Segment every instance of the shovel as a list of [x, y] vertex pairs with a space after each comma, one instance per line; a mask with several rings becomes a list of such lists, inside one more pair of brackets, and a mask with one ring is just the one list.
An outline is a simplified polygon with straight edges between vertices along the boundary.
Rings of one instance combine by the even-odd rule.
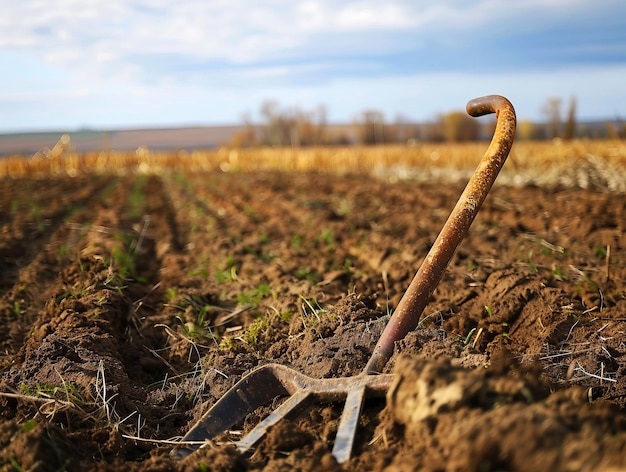
[[508, 100], [502, 96], [493, 95], [471, 100], [467, 105], [467, 114], [476, 117], [496, 112], [497, 123], [491, 143], [441, 231], [382, 333], [363, 372], [351, 377], [320, 379], [311, 378], [293, 369], [277, 364], [263, 365], [246, 375], [206, 412], [181, 440], [181, 444], [171, 452], [182, 459], [240, 422], [256, 409], [282, 396], [290, 397], [235, 444], [239, 452], [246, 453], [263, 437], [270, 427], [289, 415], [298, 412], [312, 402], [345, 402], [332, 453], [338, 463], [343, 463], [350, 458], [361, 408], [366, 397], [384, 397], [393, 379], [393, 374], [379, 374], [393, 353], [394, 343], [416, 328], [421, 315], [457, 248], [467, 232], [493, 184], [508, 155], [514, 140], [516, 121], [514, 108]]

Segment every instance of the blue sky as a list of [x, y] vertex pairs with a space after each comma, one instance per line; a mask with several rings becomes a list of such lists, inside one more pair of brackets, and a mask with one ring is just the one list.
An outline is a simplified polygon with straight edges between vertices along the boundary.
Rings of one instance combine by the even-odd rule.
[[564, 114], [572, 95], [578, 99], [578, 119], [626, 119], [626, 2], [622, 0], [441, 0], [333, 1], [163, 0], [25, 0], [3, 3], [0, 19], [0, 132], [92, 128], [150, 127], [240, 123], [245, 113], [257, 120], [262, 102], [275, 99], [281, 106], [311, 110], [325, 104], [329, 122], [349, 122], [365, 109], [381, 110], [389, 122], [400, 116], [413, 121], [430, 121], [442, 113], [462, 108], [469, 99], [494, 92], [507, 96], [514, 104], [520, 119], [543, 120], [542, 107], [549, 97], [562, 97]]

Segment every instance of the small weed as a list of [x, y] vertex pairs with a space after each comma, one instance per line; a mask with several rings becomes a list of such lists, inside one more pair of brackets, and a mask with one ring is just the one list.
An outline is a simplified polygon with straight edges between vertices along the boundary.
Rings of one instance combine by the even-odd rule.
[[323, 243], [327, 246], [328, 249], [333, 249], [335, 246], [335, 240], [333, 231], [329, 228], [328, 228], [324, 230], [316, 237], [316, 241]]
[[244, 334], [242, 339], [247, 343], [255, 347], [258, 345], [259, 337], [260, 333], [267, 327], [269, 323], [267, 317], [263, 317], [257, 319], [249, 326]]
[[536, 273], [538, 272], [538, 268], [536, 264], [533, 260], [533, 250], [530, 250], [528, 254], [528, 260], [531, 270]]
[[87, 295], [87, 290], [82, 289], [84, 290], [66, 290], [62, 293], [56, 296], [55, 299], [56, 303], [60, 303], [62, 300], [69, 299], [79, 299]]
[[464, 345], [468, 345], [471, 338], [476, 331], [477, 328], [475, 327], [471, 329], [467, 335], [464, 340]]
[[318, 283], [321, 279], [320, 275], [317, 272], [305, 267], [300, 267], [296, 272], [296, 277], [300, 280], [307, 280], [313, 283]]
[[563, 271], [560, 267], [556, 266], [553, 266], [552, 271], [552, 275], [555, 279], [560, 281], [564, 281], [566, 277], [565, 276]]
[[189, 317], [186, 318], [181, 315], [176, 315], [175, 318], [180, 324], [185, 335], [191, 338], [207, 338], [215, 340], [217, 339], [208, 325], [205, 320], [207, 314], [212, 307], [208, 305], [204, 305], [198, 306], [197, 300], [187, 300], [187, 303], [183, 302], [187, 308], [186, 312], [188, 315], [193, 313], [194, 307], [198, 307], [198, 311], [194, 320], [192, 321], [186, 321]]
[[201, 264], [194, 268], [189, 271], [189, 275], [194, 276], [198, 276], [202, 278], [203, 279], [208, 279], [209, 274], [208, 267], [205, 265]]
[[222, 351], [230, 351], [234, 349], [235, 345], [235, 344], [232, 338], [228, 338], [224, 337], [225, 338], [222, 338], [219, 344], [219, 349]]
[[250, 305], [257, 308], [259, 304], [262, 299], [272, 295], [272, 292], [268, 283], [263, 282], [253, 289], [245, 293], [238, 295], [237, 300], [239, 305]]
[[167, 288], [165, 295], [165, 296], [169, 303], [170, 302], [174, 301], [177, 297], [178, 295], [178, 291], [176, 287], [172, 287], [168, 289]]
[[20, 391], [26, 395], [33, 397], [40, 398], [55, 399], [59, 394], [66, 400], [78, 404], [83, 403], [79, 396], [76, 388], [73, 384], [64, 382], [63, 388], [61, 387], [49, 384], [41, 384], [37, 382], [34, 389], [29, 388], [23, 381], [20, 385]]
[[305, 318], [310, 316], [314, 316], [319, 322], [322, 314], [328, 313], [326, 309], [321, 307], [318, 302], [314, 299], [308, 299], [302, 296], [300, 297], [303, 301], [302, 306], [302, 310]]
[[56, 254], [56, 258], [57, 262], [60, 262], [69, 258], [70, 254], [70, 250], [68, 246], [65, 244], [63, 244], [59, 246], [59, 247]]
[[34, 429], [37, 425], [37, 421], [35, 420], [27, 420], [22, 426], [22, 431], [24, 432], [28, 432]]
[[235, 265], [234, 257], [230, 256], [227, 259], [224, 269], [216, 271], [215, 276], [218, 283], [223, 283], [230, 282], [234, 281], [238, 279], [237, 272], [237, 268]]
[[16, 471], [20, 472], [24, 472], [25, 470], [17, 461], [14, 457], [10, 457], [9, 460], [11, 465]]
[[112, 251], [112, 261], [117, 271], [118, 276], [122, 279], [126, 279], [134, 273], [134, 266], [135, 264], [134, 257], [130, 254], [124, 249], [116, 247]]
[[491, 307], [485, 305], [484, 308], [486, 312], [488, 317], [494, 316], [493, 315], [493, 311]]
[[302, 235], [297, 234], [293, 236], [291, 240], [291, 246], [294, 248], [301, 248], [303, 245], [304, 239]]

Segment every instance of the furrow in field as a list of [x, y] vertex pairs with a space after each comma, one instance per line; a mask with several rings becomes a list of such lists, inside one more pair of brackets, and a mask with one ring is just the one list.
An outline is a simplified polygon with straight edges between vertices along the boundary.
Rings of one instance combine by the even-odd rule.
[[[46, 223], [35, 233], [24, 236], [18, 231], [6, 234], [2, 241], [4, 263], [12, 269], [3, 272], [4, 291], [0, 299], [0, 313], [5, 329], [0, 336], [2, 351], [10, 355], [15, 354], [24, 341], [26, 334], [52, 298], [59, 295], [59, 275], [72, 264], [73, 253], [78, 247], [80, 221], [88, 218], [90, 206], [99, 193], [108, 184], [106, 180], [90, 179], [86, 182], [64, 181], [62, 186], [54, 181], [47, 182], [35, 181], [35, 183], [46, 184], [44, 193], [49, 193], [51, 188], [55, 188], [59, 193], [57, 197], [42, 201], [42, 218]], [[16, 221], [11, 225], [13, 229], [25, 228], [32, 224], [31, 215], [23, 214], [16, 215]], [[37, 189], [23, 187], [30, 192]]]
[[[57, 265], [49, 252], [44, 251], [27, 267], [32, 277], [22, 282], [29, 284], [27, 291], [38, 293], [27, 301], [33, 316], [29, 319], [13, 323], [9, 339], [3, 339], [3, 368], [13, 364], [2, 379], [14, 388], [22, 384], [32, 388], [38, 385], [70, 384], [83, 399], [91, 398], [95, 389], [103, 388], [102, 381], [110, 382], [108, 394], [114, 396], [119, 387], [133, 393], [117, 399], [115, 415], [126, 415], [137, 409], [145, 398], [145, 392], [136, 388], [163, 377], [164, 364], [150, 352], [165, 344], [165, 335], [162, 330], [156, 329], [150, 317], [155, 311], [153, 296], [160, 268], [156, 252], [156, 240], [173, 241], [163, 197], [158, 191], [159, 179], [128, 176], [115, 181], [115, 185], [85, 203], [86, 208], [76, 213], [68, 225], [63, 225], [53, 234], [51, 246], [60, 247], [70, 242], [69, 251]], [[38, 368], [33, 372], [28, 366], [36, 364]], [[63, 378], [59, 380], [57, 372], [63, 372]], [[152, 199], [142, 198], [152, 194]]]
[[[7, 290], [16, 283], [21, 269], [29, 265], [50, 242], [50, 239], [59, 227], [68, 223], [73, 215], [80, 211], [91, 199], [109, 184], [109, 179], [90, 179], [88, 183], [80, 180], [27, 180], [21, 185], [16, 181], [2, 181], [0, 185], [8, 185], [7, 193], [11, 193], [14, 202], [19, 202], [11, 210], [11, 220], [4, 223], [1, 230], [0, 253], [0, 290]], [[62, 244], [56, 248], [62, 253], [70, 249]]]

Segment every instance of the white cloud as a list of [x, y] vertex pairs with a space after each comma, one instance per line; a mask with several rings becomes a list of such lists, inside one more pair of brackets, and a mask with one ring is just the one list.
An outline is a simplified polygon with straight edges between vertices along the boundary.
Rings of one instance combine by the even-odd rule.
[[[254, 1], [250, 0], [24, 0], [4, 3], [0, 24], [0, 101], [42, 103], [48, 108], [56, 107], [70, 120], [66, 103], [74, 103], [76, 122], [109, 123], [113, 118], [103, 118], [118, 102], [119, 119], [166, 120], [174, 115], [161, 102], [193, 121], [236, 121], [243, 111], [256, 111], [261, 100], [274, 97], [287, 105], [315, 106], [324, 102], [336, 120], [346, 120], [367, 106], [386, 110], [390, 119], [396, 111], [420, 119], [464, 102], [480, 89], [492, 94], [498, 83], [513, 91], [533, 87], [520, 101], [529, 116], [536, 116], [538, 107], [529, 104], [533, 98], [578, 93], [581, 114], [595, 105], [584, 103], [581, 76], [598, 95], [605, 89], [594, 84], [617, 73], [615, 68], [577, 69], [575, 76], [567, 76], [556, 68], [568, 66], [532, 62], [523, 43], [519, 50], [499, 51], [518, 70], [508, 75], [478, 74], [461, 74], [463, 67], [478, 69], [480, 48], [493, 47], [512, 33], [538, 34], [553, 27], [563, 27], [569, 19], [589, 23], [594, 18], [617, 18], [626, 13], [624, 0], [608, 0], [594, 4], [585, 0], [444, 0], [437, 2], [422, 0], [355, 0]], [[546, 43], [537, 38], [542, 50], [555, 58], [599, 54], [619, 56], [624, 54], [625, 42], [584, 44], [565, 41]], [[34, 108], [30, 119], [24, 106], [24, 123], [38, 119]], [[595, 28], [601, 32], [606, 24], [598, 23]], [[89, 106], [102, 108], [91, 114]], [[439, 97], [441, 108], [431, 98]], [[596, 70], [596, 77], [585, 71]]]
[[[527, 0], [512, 3], [504, 0], [449, 0], [436, 3], [423, 1], [393, 0], [384, 3], [367, 0], [350, 1], [308, 0], [301, 2], [282, 1], [258, 2], [247, 0], [216, 1], [178, 0], [147, 1], [143, 0], [23, 0], [5, 5], [0, 20], [0, 48], [21, 50], [51, 62], [97, 75], [116, 76], [116, 67], [128, 72], [123, 63], [137, 62], [138, 58], [162, 55], [178, 55], [205, 62], [218, 61], [240, 65], [285, 59], [305, 60], [316, 54], [329, 53], [326, 41], [331, 41], [335, 52], [366, 54], [371, 47], [374, 53], [401, 51], [409, 40], [416, 44], [444, 42], [461, 32], [469, 37], [489, 25], [492, 31], [510, 26], [511, 18], [519, 28], [526, 22], [529, 28], [555, 15], [566, 15], [584, 8], [599, 8], [579, 0]], [[351, 35], [355, 33], [377, 33], [388, 32], [386, 39], [369, 44], [362, 39], [356, 42]], [[163, 69], [161, 73], [176, 73]]]
[[352, 3], [338, 10], [334, 25], [343, 31], [356, 31], [411, 27], [415, 23], [410, 12], [402, 6], [397, 4], [366, 1]]

